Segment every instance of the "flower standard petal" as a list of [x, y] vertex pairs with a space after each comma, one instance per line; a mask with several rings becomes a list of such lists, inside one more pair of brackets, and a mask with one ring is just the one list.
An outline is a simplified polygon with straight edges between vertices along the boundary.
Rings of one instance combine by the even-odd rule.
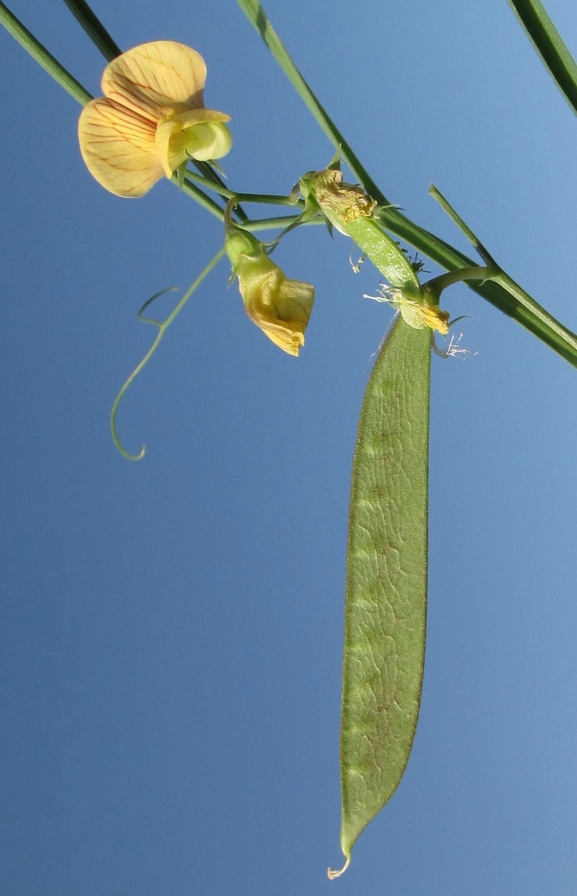
[[145, 194], [164, 174], [155, 146], [156, 123], [143, 118], [104, 99], [96, 99], [85, 105], [80, 117], [78, 132], [82, 157], [90, 172], [101, 185], [114, 194], [128, 198], [139, 197]]
[[206, 78], [206, 65], [201, 55], [191, 48], [173, 41], [155, 41], [137, 46], [111, 61], [104, 71], [102, 79], [102, 91], [108, 99], [155, 121], [192, 109], [203, 108], [203, 90]]

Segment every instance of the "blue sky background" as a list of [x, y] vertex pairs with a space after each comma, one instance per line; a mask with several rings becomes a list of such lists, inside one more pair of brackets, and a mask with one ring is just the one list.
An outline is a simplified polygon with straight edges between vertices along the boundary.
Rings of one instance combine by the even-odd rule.
[[[76, 143], [77, 105], [2, 30], [0, 40], [2, 98], [0, 286], [1, 539], [0, 888], [5, 896], [123, 896], [330, 893], [412, 896], [572, 896], [577, 885], [576, 502], [577, 374], [566, 362], [463, 286], [444, 294], [452, 315], [465, 314], [463, 343], [475, 354], [464, 361], [432, 361], [430, 602], [426, 675], [420, 724], [406, 774], [393, 800], [359, 839], [348, 874], [331, 884], [324, 869], [341, 864], [338, 747], [346, 526], [350, 465], [361, 398], [390, 310], [362, 299], [380, 280], [368, 263], [353, 277], [346, 238], [310, 228], [289, 235], [275, 255], [290, 276], [316, 283], [317, 302], [300, 359], [281, 354], [250, 322], [224, 262], [200, 289], [124, 400], [117, 423], [127, 449], [148, 448], [146, 460], [132, 465], [115, 450], [108, 428], [109, 410], [120, 385], [150, 345], [155, 332], [135, 319], [142, 301], [165, 286], [187, 287], [222, 243], [221, 225], [166, 181], [139, 201], [122, 200], [103, 191], [84, 168]], [[576, 121], [505, 3], [384, 2], [292, 4], [267, 0], [266, 9], [304, 75], [387, 196], [424, 226], [466, 250], [464, 240], [426, 192], [433, 180], [507, 270], [564, 323], [576, 330], [575, 245], [577, 216]], [[223, 162], [231, 185], [243, 191], [287, 192], [303, 172], [326, 165], [333, 151], [233, 0], [209, 3], [94, 0], [93, 7], [123, 49], [154, 39], [177, 39], [198, 49], [208, 61], [207, 104], [233, 114], [234, 149]], [[11, 9], [91, 92], [98, 94], [103, 59], [58, 0], [12, 0]], [[571, 49], [577, 52], [577, 23], [570, 0], [546, 4]]]

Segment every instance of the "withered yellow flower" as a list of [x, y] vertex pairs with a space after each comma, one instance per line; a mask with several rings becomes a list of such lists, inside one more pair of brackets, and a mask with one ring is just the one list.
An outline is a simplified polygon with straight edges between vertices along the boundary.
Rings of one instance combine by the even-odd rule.
[[[359, 235], [351, 226], [361, 219], [369, 219], [366, 226], [373, 225], [373, 232], [392, 249], [392, 268], [397, 279], [407, 280], [407, 270], [414, 285], [407, 283], [404, 287], [383, 285], [379, 296], [365, 296], [380, 301], [389, 302], [401, 315], [406, 324], [415, 329], [431, 329], [445, 335], [449, 332], [449, 313], [438, 306], [438, 297], [424, 287], [419, 286], [415, 266], [404, 256], [402, 251], [383, 231], [379, 230], [376, 222], [371, 220], [377, 214], [377, 203], [360, 186], [345, 183], [340, 168], [332, 166], [324, 170], [309, 172], [300, 179], [299, 188], [309, 209], [321, 211], [331, 225], [345, 235], [358, 239]], [[367, 229], [361, 236], [367, 236]], [[387, 260], [391, 261], [391, 252]]]
[[411, 295], [407, 289], [403, 290], [389, 286], [381, 286], [379, 297], [365, 295], [365, 297], [388, 302], [400, 313], [404, 321], [411, 327], [415, 329], [424, 329], [429, 328], [445, 336], [449, 331], [449, 313], [432, 302], [425, 289], [416, 290]]
[[309, 321], [314, 301], [314, 288], [311, 284], [287, 278], [283, 271], [266, 255], [263, 244], [246, 231], [229, 225], [226, 236], [226, 249], [232, 264], [233, 274], [238, 277], [239, 288], [248, 316], [276, 346], [296, 357], [305, 341], [304, 333]]
[[130, 198], [143, 196], [165, 174], [169, 179], [175, 170], [189, 157], [202, 161], [220, 158], [229, 152], [232, 140], [226, 124], [230, 116], [204, 107], [203, 92], [206, 76], [206, 65], [201, 55], [185, 45], [171, 41], [155, 41], [138, 46], [114, 59], [104, 70], [101, 84], [104, 97], [90, 101], [81, 112], [78, 132], [82, 156], [90, 172], [101, 185], [114, 194]]
[[391, 299], [393, 306], [399, 310], [405, 322], [414, 329], [424, 329], [429, 328], [446, 336], [449, 331], [449, 312], [425, 300], [421, 303], [407, 298], [398, 289], [399, 297]]
[[287, 278], [281, 269], [265, 255], [257, 259], [246, 259], [240, 262], [237, 268], [239, 287], [247, 314], [256, 325], [279, 347], [289, 354], [297, 356], [305, 341], [304, 333], [309, 321], [314, 300], [314, 288], [311, 284]]
[[345, 183], [340, 169], [329, 168], [321, 171], [312, 171], [302, 177], [300, 181], [300, 191], [307, 201], [314, 200], [332, 226], [344, 235], [348, 235], [346, 228], [346, 224], [357, 220], [362, 217], [372, 217], [377, 204], [360, 186]]

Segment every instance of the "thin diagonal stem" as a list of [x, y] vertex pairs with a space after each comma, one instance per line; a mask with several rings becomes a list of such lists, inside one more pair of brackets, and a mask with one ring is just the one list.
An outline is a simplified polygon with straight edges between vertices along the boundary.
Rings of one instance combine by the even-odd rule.
[[106, 59], [109, 61], [122, 54], [122, 51], [115, 42], [104, 26], [89, 6], [84, 0], [64, 0], [64, 2]]
[[389, 205], [390, 203], [370, 176], [342, 134], [333, 122], [292, 60], [258, 0], [237, 0], [237, 2], [253, 26], [260, 35], [284, 73], [295, 88], [319, 125], [332, 143], [340, 152], [343, 159], [371, 196], [381, 205]]
[[577, 65], [544, 7], [539, 0], [509, 0], [510, 4], [524, 28], [547, 69], [571, 106], [577, 113]]
[[236, 198], [239, 202], [250, 203], [281, 205], [287, 205], [293, 207], [303, 207], [305, 204], [301, 201], [296, 202], [286, 195], [276, 194], [244, 193], [240, 193], [229, 189], [224, 186], [218, 186], [212, 181], [187, 169], [186, 174], [186, 178], [195, 182], [215, 192], [219, 195], [227, 199]]
[[[288, 215], [286, 216], [274, 217], [249, 221], [242, 224], [243, 228], [251, 232], [255, 232], [263, 230], [272, 230], [284, 228], [288, 225], [299, 220], [300, 215]], [[299, 226], [320, 225], [326, 226], [323, 218], [317, 218], [311, 220], [303, 221], [299, 221]]]
[[93, 98], [85, 89], [26, 28], [0, 0], [0, 22], [14, 38], [51, 77], [55, 80], [75, 99], [83, 106]]
[[[538, 303], [500, 267], [476, 235], [443, 195], [435, 186], [431, 185], [429, 192], [464, 233], [488, 267], [486, 271], [486, 279], [500, 286], [526, 309], [542, 327], [551, 331], [570, 345], [577, 353], [577, 335], [566, 328]], [[458, 275], [458, 271], [444, 276], [446, 278]], [[435, 281], [444, 281], [442, 276]]]
[[[201, 173], [210, 181], [212, 181], [216, 188], [226, 188], [224, 182], [217, 172], [209, 163], [192, 159], [193, 163]], [[235, 213], [241, 222], [247, 220], [248, 216], [244, 211], [241, 206], [237, 204], [235, 207]]]
[[[214, 216], [224, 221], [224, 209], [208, 196], [186, 177], [182, 185], [182, 191], [191, 197]], [[178, 177], [173, 173], [172, 182], [178, 184]]]

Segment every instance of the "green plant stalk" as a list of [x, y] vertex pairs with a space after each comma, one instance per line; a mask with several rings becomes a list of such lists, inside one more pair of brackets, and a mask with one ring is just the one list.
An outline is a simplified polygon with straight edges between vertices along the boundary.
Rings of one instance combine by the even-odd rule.
[[66, 5], [84, 29], [90, 38], [105, 57], [109, 61], [121, 54], [122, 50], [118, 46], [95, 14], [89, 6], [84, 0], [63, 0]]
[[[182, 190], [218, 219], [224, 222], [224, 209], [205, 194], [188, 179], [189, 171], [182, 185]], [[242, 221], [242, 227], [252, 232], [264, 230], [275, 230], [282, 229], [288, 224], [299, 219], [300, 215], [287, 215], [260, 219], [247, 219]], [[267, 196], [266, 194], [237, 194], [232, 191], [227, 191], [232, 199], [248, 202], [278, 204], [276, 198], [284, 199], [287, 205], [293, 205], [286, 201], [286, 197]], [[303, 222], [304, 225], [324, 225], [324, 220], [320, 219]], [[173, 175], [172, 181], [178, 184], [177, 175]]]
[[[474, 266], [475, 262], [463, 253], [410, 220], [397, 209], [392, 207], [389, 201], [366, 171], [293, 62], [270, 22], [258, 0], [235, 0], [259, 34], [317, 122], [366, 191], [383, 207], [380, 217], [386, 228], [447, 270]], [[547, 319], [537, 315], [526, 303], [527, 293], [519, 287], [514, 297], [501, 284], [492, 282], [478, 283], [471, 281], [466, 284], [505, 314], [518, 322], [572, 365], [577, 367], [577, 337], [545, 311]]]
[[209, 179], [204, 177], [189, 170], [186, 170], [186, 177], [227, 199], [235, 199], [239, 202], [263, 204], [286, 205], [293, 207], [303, 206], [303, 203], [296, 203], [288, 196], [279, 194], [241, 193], [229, 189], [224, 186], [219, 186]]
[[503, 287], [512, 298], [519, 301], [544, 327], [557, 334], [559, 338], [568, 343], [577, 351], [577, 336], [565, 328], [508, 275], [502, 269], [471, 229], [436, 187], [431, 185], [429, 192], [465, 235], [484, 261], [488, 268], [483, 278]]
[[483, 281], [487, 279], [493, 279], [496, 275], [495, 271], [491, 268], [483, 266], [476, 266], [469, 268], [463, 268], [440, 275], [428, 281], [424, 286], [429, 298], [437, 304], [443, 291], [447, 288], [458, 283], [470, 280]]
[[[212, 183], [214, 189], [227, 188], [217, 171], [208, 162], [191, 159], [194, 165], [206, 179]], [[235, 214], [241, 223], [248, 220], [248, 216], [244, 211], [241, 206], [237, 204], [235, 207]]]
[[566, 46], [544, 7], [539, 0], [508, 0], [509, 3], [555, 82], [575, 112], [577, 112], [577, 64]]
[[[288, 225], [299, 220], [300, 216], [287, 215], [287, 216], [272, 217], [250, 221], [242, 224], [243, 228], [251, 232], [257, 232], [267, 230], [273, 230], [284, 229]], [[300, 223], [299, 221], [299, 226], [324, 225], [324, 220], [316, 219]]]
[[36, 62], [74, 98], [80, 103], [84, 105], [92, 99], [91, 95], [46, 49], [23, 25], [0, 0], [0, 22], [17, 42], [34, 58]]
[[287, 77], [323, 131], [336, 149], [340, 150], [341, 156], [370, 195], [381, 205], [390, 205], [389, 201], [380, 190], [361, 163], [346, 140], [333, 122], [292, 60], [258, 0], [235, 0], [238, 4], [260, 36]]
[[172, 177], [171, 181], [181, 188], [184, 193], [192, 198], [211, 214], [220, 220], [224, 220], [224, 209], [210, 197], [208, 196], [186, 177], [181, 186], [178, 181], [178, 176], [176, 172]]

